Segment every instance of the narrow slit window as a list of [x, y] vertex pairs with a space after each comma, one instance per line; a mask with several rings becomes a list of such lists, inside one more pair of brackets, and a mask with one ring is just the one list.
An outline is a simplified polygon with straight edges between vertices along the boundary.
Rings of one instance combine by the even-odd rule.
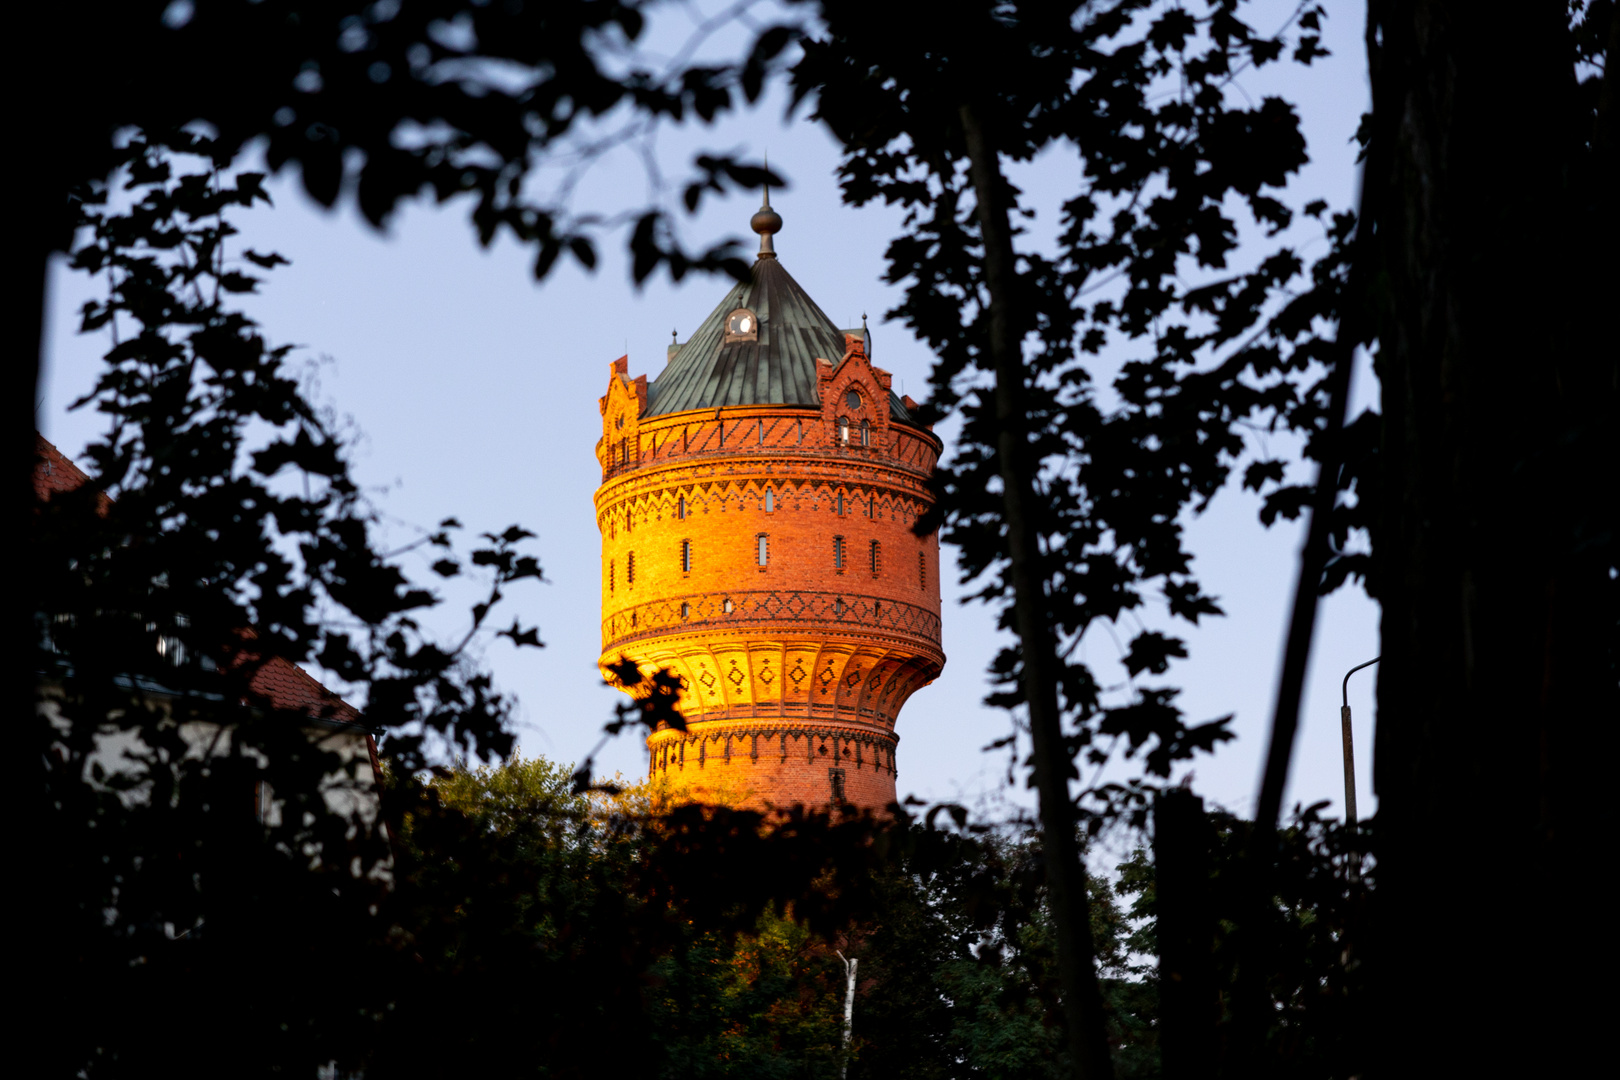
[[919, 587], [923, 589], [927, 589], [927, 557], [925, 552], [919, 552], [918, 559]]
[[609, 566], [609, 590], [610, 594], [615, 593], [616, 581], [616, 563], [610, 561]]
[[843, 536], [835, 536], [833, 539], [833, 553], [835, 569], [842, 570], [844, 567], [845, 555], [845, 545]]
[[762, 568], [767, 566], [769, 561], [769, 539], [767, 534], [762, 533], [756, 535], [757, 551], [757, 565]]
[[876, 504], [875, 495], [869, 495], [867, 499], [866, 512], [866, 516], [870, 519], [875, 519], [876, 515]]
[[843, 516], [845, 512], [845, 506], [844, 493], [841, 491], [836, 494], [835, 509], [837, 516]]
[[834, 604], [834, 613], [836, 617], [840, 617], [844, 614], [845, 606], [843, 600], [840, 598], [836, 598]]
[[681, 566], [683, 573], [691, 573], [693, 561], [692, 547], [692, 543], [689, 539], [681, 540], [680, 558], [681, 560]]
[[680, 606], [680, 614], [683, 619], [690, 617], [690, 606], [688, 602], [683, 602]]
[[757, 426], [758, 434], [757, 443], [761, 446], [765, 445], [765, 426], [762, 419], [760, 420]]
[[632, 511], [627, 510], [625, 516], [625, 528], [627, 533], [633, 531], [633, 516]]
[[881, 546], [879, 540], [871, 540], [869, 546], [869, 557], [871, 573], [875, 576], [879, 574], [881, 563]]
[[631, 552], [627, 554], [626, 567], [626, 579], [627, 587], [633, 586], [635, 579], [635, 554]]
[[767, 488], [764, 495], [764, 509], [767, 513], [774, 512], [775, 506], [774, 492], [772, 488]]
[[803, 418], [796, 420], [796, 436], [797, 444], [802, 445], [803, 441]]
[[684, 496], [680, 496], [677, 501], [676, 516], [678, 520], [685, 520], [687, 513], [687, 505]]

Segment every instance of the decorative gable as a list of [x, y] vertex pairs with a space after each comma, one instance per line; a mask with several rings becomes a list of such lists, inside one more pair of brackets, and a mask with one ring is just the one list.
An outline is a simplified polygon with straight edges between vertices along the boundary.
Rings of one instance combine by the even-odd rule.
[[842, 448], [876, 450], [890, 446], [890, 401], [891, 373], [871, 365], [861, 336], [854, 334], [844, 334], [844, 355], [837, 364], [822, 359], [818, 364], [818, 382], [824, 430], [831, 445]]
[[598, 401], [603, 420], [603, 435], [597, 446], [597, 455], [605, 473], [633, 464], [640, 458], [639, 425], [647, 405], [647, 379], [644, 374], [632, 380], [628, 376], [628, 358], [624, 355], [610, 364], [610, 378], [607, 393]]

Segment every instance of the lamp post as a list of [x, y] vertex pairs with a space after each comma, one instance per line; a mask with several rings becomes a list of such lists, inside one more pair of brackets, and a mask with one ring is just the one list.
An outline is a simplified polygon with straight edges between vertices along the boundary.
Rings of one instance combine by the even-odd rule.
[[[1344, 678], [1342, 684], [1341, 722], [1343, 747], [1346, 812], [1346, 825], [1353, 833], [1358, 823], [1353, 752], [1352, 711], [1348, 701], [1348, 680], [1355, 672], [1379, 662], [1380, 656], [1349, 669]], [[1350, 871], [1352, 880], [1358, 879], [1360, 867], [1359, 853], [1352, 851], [1350, 855]]]

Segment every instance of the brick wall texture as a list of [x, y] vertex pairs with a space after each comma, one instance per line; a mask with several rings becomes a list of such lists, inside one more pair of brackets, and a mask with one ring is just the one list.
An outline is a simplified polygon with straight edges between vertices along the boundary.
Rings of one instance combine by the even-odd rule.
[[880, 810], [895, 799], [896, 720], [907, 698], [942, 670], [938, 536], [915, 536], [911, 528], [932, 502], [926, 485], [941, 446], [931, 432], [890, 418], [888, 374], [870, 364], [857, 337], [850, 336], [840, 362], [819, 361], [821, 407], [746, 406], [645, 417], [646, 378], [629, 379], [625, 359], [612, 366], [597, 454], [604, 478], [594, 501], [602, 537], [602, 664], [629, 657], [646, 673], [669, 667], [681, 677], [686, 733], [662, 729], [648, 739], [652, 777], [691, 797], [758, 807], [837, 804]]

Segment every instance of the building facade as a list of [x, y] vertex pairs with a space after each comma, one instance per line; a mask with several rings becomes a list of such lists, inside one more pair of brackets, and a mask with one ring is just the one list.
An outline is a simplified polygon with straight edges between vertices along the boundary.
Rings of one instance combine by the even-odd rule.
[[670, 668], [682, 679], [680, 708], [689, 730], [660, 729], [649, 736], [650, 776], [688, 797], [756, 808], [843, 805], [880, 810], [896, 799], [896, 719], [908, 698], [942, 671], [938, 535], [917, 536], [912, 528], [931, 506], [928, 482], [942, 444], [911, 417], [916, 403], [894, 395], [889, 374], [871, 364], [866, 331], [838, 329], [787, 272], [773, 250], [781, 222], [767, 199], [751, 222], [762, 243], [749, 280], [733, 288], [686, 342], [670, 345], [666, 367], [654, 380], [629, 376], [627, 357], [612, 364], [608, 392], [599, 400], [604, 431], [596, 449], [604, 478], [594, 501], [602, 539], [602, 666], [630, 658], [644, 674]]

